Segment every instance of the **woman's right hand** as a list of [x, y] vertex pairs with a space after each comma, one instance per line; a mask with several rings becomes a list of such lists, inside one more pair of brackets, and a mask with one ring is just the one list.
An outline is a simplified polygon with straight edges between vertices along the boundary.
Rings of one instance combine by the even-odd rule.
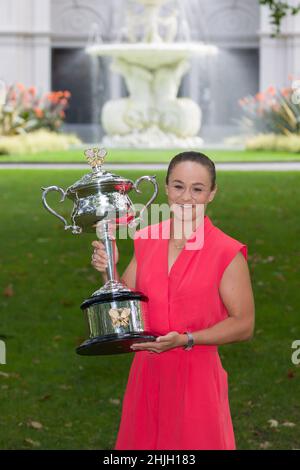
[[[91, 264], [93, 265], [95, 269], [102, 273], [105, 273], [108, 265], [108, 256], [107, 256], [103, 242], [99, 241], [100, 240], [96, 240], [92, 242], [92, 246], [94, 247], [94, 252], [93, 252]], [[119, 254], [117, 245], [115, 239], [113, 241], [113, 246], [115, 250], [115, 264], [117, 264], [119, 259]]]

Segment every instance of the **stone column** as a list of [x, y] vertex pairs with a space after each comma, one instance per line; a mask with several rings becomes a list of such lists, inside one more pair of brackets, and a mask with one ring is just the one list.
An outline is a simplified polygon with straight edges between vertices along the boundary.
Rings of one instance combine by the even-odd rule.
[[[280, 36], [273, 38], [270, 36], [272, 32], [272, 26], [269, 19], [269, 10], [267, 6], [261, 7], [260, 30], [260, 90], [264, 91], [268, 86], [272, 85], [276, 87], [285, 87], [292, 84], [288, 77], [291, 76], [300, 80], [300, 15], [286, 17], [283, 21], [281, 27], [281, 32]], [[290, 4], [299, 2], [294, 0], [290, 0]]]
[[50, 31], [50, 7], [51, 0], [1, 0], [0, 31], [0, 79], [5, 81], [8, 85], [20, 82], [27, 86], [36, 86], [40, 92], [48, 91], [51, 87], [51, 54]]

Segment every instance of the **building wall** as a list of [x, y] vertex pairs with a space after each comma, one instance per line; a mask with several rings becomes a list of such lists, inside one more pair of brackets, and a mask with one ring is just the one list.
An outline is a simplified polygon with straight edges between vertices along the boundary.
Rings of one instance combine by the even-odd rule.
[[50, 86], [51, 69], [50, 54], [51, 48], [50, 0], [1, 0], [0, 7], [0, 79], [9, 84], [17, 82], [22, 82], [27, 86], [34, 85], [43, 90], [49, 90]]
[[[272, 85], [278, 87], [285, 87], [291, 83], [288, 78], [290, 76], [300, 79], [300, 14], [293, 16], [289, 16], [284, 19], [282, 23], [280, 37], [276, 39], [270, 36], [272, 29], [269, 20], [269, 10], [265, 7], [261, 7], [259, 39], [260, 37], [260, 89], [263, 90]], [[289, 0], [289, 4], [295, 6], [299, 4], [298, 0]]]

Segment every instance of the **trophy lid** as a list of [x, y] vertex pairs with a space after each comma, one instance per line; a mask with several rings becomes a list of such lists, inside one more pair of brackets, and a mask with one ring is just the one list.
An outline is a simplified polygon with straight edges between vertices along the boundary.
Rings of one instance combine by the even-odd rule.
[[111, 173], [102, 169], [102, 165], [107, 154], [106, 150], [103, 148], [91, 148], [84, 151], [84, 153], [88, 162], [92, 168], [92, 171], [84, 176], [68, 188], [68, 192], [74, 193], [88, 188], [90, 189], [94, 187], [104, 192], [109, 191], [115, 191], [125, 193], [129, 191], [134, 184], [131, 180]]

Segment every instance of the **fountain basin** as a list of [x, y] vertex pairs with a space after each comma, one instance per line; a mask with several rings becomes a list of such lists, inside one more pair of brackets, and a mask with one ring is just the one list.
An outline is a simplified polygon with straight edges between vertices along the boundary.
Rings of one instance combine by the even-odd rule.
[[155, 70], [161, 67], [172, 65], [182, 60], [195, 56], [216, 55], [219, 49], [213, 45], [209, 45], [199, 42], [184, 42], [168, 43], [164, 42], [150, 43], [141, 43], [117, 43], [95, 44], [91, 45], [86, 48], [86, 52], [91, 55], [98, 56], [109, 56], [115, 58], [121, 59], [132, 65], [137, 65], [151, 70]]

